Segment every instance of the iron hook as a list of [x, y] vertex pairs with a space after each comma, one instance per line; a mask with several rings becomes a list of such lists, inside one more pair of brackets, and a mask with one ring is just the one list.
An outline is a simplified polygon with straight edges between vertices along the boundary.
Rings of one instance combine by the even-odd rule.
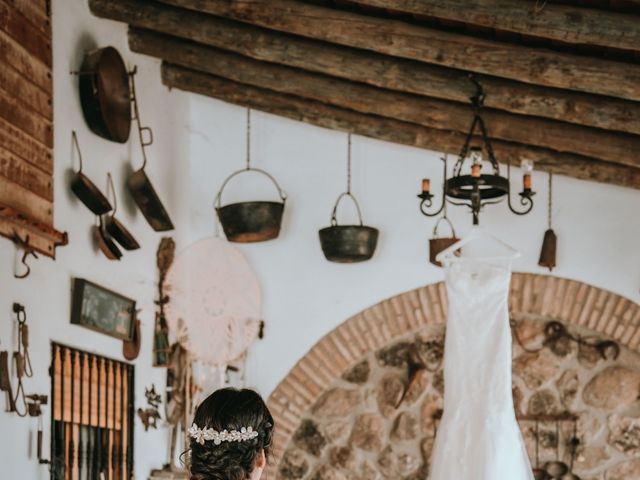
[[26, 267], [26, 271], [22, 274], [14, 273], [14, 278], [21, 279], [27, 278], [31, 271], [31, 269], [27, 262], [27, 257], [32, 254], [35, 259], [38, 259], [38, 256], [33, 248], [29, 244], [29, 235], [26, 235], [24, 240], [14, 231], [14, 241], [19, 247], [24, 249], [24, 253], [20, 262]]

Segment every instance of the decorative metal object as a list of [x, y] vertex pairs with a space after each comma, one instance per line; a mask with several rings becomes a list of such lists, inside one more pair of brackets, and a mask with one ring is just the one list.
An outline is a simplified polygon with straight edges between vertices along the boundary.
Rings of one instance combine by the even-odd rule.
[[515, 322], [512, 318], [510, 321], [514, 337], [519, 346], [526, 352], [531, 353], [536, 353], [545, 348], [549, 348], [553, 351], [559, 351], [561, 346], [567, 342], [572, 341], [579, 345], [595, 349], [604, 360], [613, 360], [617, 359], [620, 353], [620, 347], [614, 340], [602, 340], [590, 341], [580, 337], [571, 334], [562, 323], [555, 321], [550, 321], [545, 325], [544, 334], [544, 340], [542, 346], [537, 349], [532, 349], [525, 346], [520, 337]]
[[[247, 108], [246, 153], [246, 167], [231, 174], [223, 183], [215, 199], [215, 209], [228, 241], [243, 243], [261, 242], [277, 238], [280, 232], [281, 224], [287, 196], [273, 176], [263, 170], [251, 167], [250, 146], [251, 110]], [[258, 201], [240, 202], [222, 206], [222, 193], [229, 181], [236, 176], [248, 172], [255, 172], [267, 177], [277, 189], [281, 202], [265, 201]]]
[[[17, 386], [14, 399], [15, 412], [21, 417], [28, 415], [28, 409], [25, 391], [24, 392], [23, 377], [31, 378], [33, 374], [29, 351], [29, 330], [26, 321], [26, 312], [24, 306], [18, 303], [13, 303], [13, 309], [18, 325], [18, 350], [13, 352], [13, 359], [14, 369], [17, 379]], [[18, 408], [19, 403], [23, 408]]]
[[169, 237], [161, 238], [156, 257], [159, 274], [158, 287], [158, 298], [155, 302], [158, 307], [155, 316], [154, 341], [153, 348], [153, 365], [157, 367], [168, 367], [172, 348], [169, 339], [169, 329], [165, 314], [165, 306], [169, 301], [169, 297], [165, 292], [165, 281], [167, 273], [174, 260], [175, 254], [175, 243], [173, 239]]
[[556, 265], [557, 237], [551, 226], [552, 220], [552, 173], [549, 171], [548, 190], [548, 228], [545, 232], [541, 251], [538, 264], [543, 267], [547, 267], [551, 272]]
[[[433, 236], [429, 241], [429, 259], [432, 264], [439, 267], [442, 267], [442, 263], [435, 259], [438, 254], [460, 240], [456, 236], [454, 227], [447, 215], [447, 208], [445, 203], [443, 211], [443, 216], [438, 219], [434, 227]], [[440, 237], [438, 233], [438, 227], [443, 220], [449, 225], [451, 233], [451, 237]], [[444, 160], [446, 165], [446, 155]]]
[[[523, 159], [522, 167], [525, 171], [523, 179], [523, 189], [520, 195], [520, 200], [523, 210], [516, 210], [511, 201], [510, 162], [507, 162], [507, 177], [501, 176], [500, 167], [495, 157], [491, 141], [487, 134], [484, 121], [480, 114], [484, 101], [485, 95], [481, 85], [473, 76], [469, 75], [476, 88], [476, 93], [470, 99], [474, 111], [474, 115], [469, 132], [461, 149], [451, 178], [447, 178], [447, 165], [444, 161], [444, 175], [441, 206], [435, 211], [431, 210], [434, 196], [430, 190], [430, 179], [423, 179], [422, 184], [422, 193], [417, 196], [421, 199], [420, 209], [423, 214], [430, 217], [436, 216], [442, 212], [446, 202], [456, 205], [466, 206], [472, 211], [473, 225], [479, 224], [479, 214], [484, 206], [501, 202], [506, 196], [509, 208], [516, 215], [524, 215], [530, 212], [533, 207], [533, 198], [535, 194], [531, 187], [531, 172], [533, 168], [532, 162]], [[488, 174], [482, 174], [481, 170], [483, 166], [483, 152], [486, 153], [492, 171]], [[463, 168], [468, 159], [471, 164], [468, 173], [463, 173]], [[479, 128], [481, 144], [476, 143], [475, 131]]]
[[[333, 208], [330, 226], [319, 230], [319, 237], [322, 249], [326, 259], [333, 262], [342, 263], [352, 263], [365, 261], [371, 259], [376, 249], [379, 232], [376, 228], [363, 225], [361, 210], [357, 201], [351, 192], [351, 132], [348, 136], [347, 167], [347, 186], [346, 191], [339, 195]], [[350, 198], [356, 207], [359, 223], [355, 225], [338, 225], [337, 218], [337, 210], [342, 198]]]
[[37, 418], [37, 459], [40, 464], [49, 464], [50, 460], [44, 458], [43, 453], [43, 415], [42, 406], [48, 404], [48, 396], [40, 394], [32, 394], [26, 396], [28, 416]]
[[144, 409], [138, 407], [137, 413], [143, 424], [146, 432], [150, 428], [157, 429], [157, 420], [161, 419], [159, 411], [159, 407], [161, 403], [161, 394], [156, 393], [154, 384], [149, 388], [145, 388], [145, 397], [146, 397], [148, 406]]

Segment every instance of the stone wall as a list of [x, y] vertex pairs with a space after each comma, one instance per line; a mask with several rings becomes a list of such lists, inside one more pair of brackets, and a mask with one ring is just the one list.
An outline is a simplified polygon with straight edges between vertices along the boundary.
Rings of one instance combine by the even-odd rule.
[[[442, 368], [437, 363], [442, 353], [443, 325], [433, 325], [370, 353], [333, 383], [306, 413], [288, 445], [279, 464], [278, 478], [290, 480], [426, 479], [437, 420], [433, 416], [442, 406], [443, 385]], [[580, 442], [574, 469], [584, 480], [627, 480], [640, 477], [640, 355], [623, 347], [617, 359], [604, 360], [595, 348], [580, 346], [567, 340], [544, 346], [544, 328], [550, 318], [521, 316], [516, 321], [518, 332], [527, 350], [540, 350], [530, 354], [514, 342], [514, 368], [513, 389], [517, 414], [556, 414], [567, 411], [575, 413], [579, 419], [575, 425]], [[574, 422], [547, 422], [538, 424], [540, 463], [560, 458], [569, 464], [571, 455], [567, 444], [573, 433]], [[408, 386], [408, 352], [415, 347], [430, 361], [434, 371], [424, 371]], [[520, 421], [531, 460], [535, 463], [535, 422]], [[588, 339], [603, 338], [584, 328], [568, 327], [572, 333]]]

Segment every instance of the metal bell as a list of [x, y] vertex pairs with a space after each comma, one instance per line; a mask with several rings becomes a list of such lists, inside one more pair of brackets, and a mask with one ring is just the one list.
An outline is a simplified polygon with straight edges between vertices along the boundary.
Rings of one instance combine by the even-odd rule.
[[556, 262], [557, 236], [551, 228], [545, 231], [543, 242], [538, 264], [543, 267], [547, 267], [551, 272], [556, 265]]

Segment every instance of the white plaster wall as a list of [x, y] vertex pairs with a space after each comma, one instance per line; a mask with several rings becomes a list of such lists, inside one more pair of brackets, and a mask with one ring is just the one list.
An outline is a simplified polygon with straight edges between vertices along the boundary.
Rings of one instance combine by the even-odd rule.
[[[101, 139], [90, 132], [83, 119], [77, 91], [77, 78], [68, 72], [79, 68], [84, 50], [98, 46], [113, 45], [120, 51], [129, 67], [138, 66], [137, 85], [143, 121], [154, 129], [156, 143], [148, 149], [149, 161], [147, 171], [177, 227], [185, 217], [181, 176], [188, 166], [184, 130], [188, 103], [178, 91], [170, 95], [160, 82], [159, 62], [133, 54], [127, 48], [126, 26], [92, 17], [85, 0], [53, 0], [55, 163], [54, 185], [55, 203], [55, 226], [69, 232], [70, 245], [58, 249], [56, 261], [44, 258], [32, 263], [32, 274], [26, 280], [14, 280], [13, 274], [16, 255], [13, 243], [0, 238], [0, 350], [13, 350], [15, 343], [14, 317], [11, 311], [12, 302], [19, 302], [25, 305], [31, 330], [31, 354], [35, 376], [25, 381], [26, 393], [50, 393], [50, 378], [47, 372], [50, 360], [50, 344], [52, 340], [122, 360], [122, 342], [69, 323], [71, 277], [84, 277], [136, 299], [141, 310], [143, 341], [140, 355], [136, 362], [136, 407], [145, 405], [144, 387], [154, 383], [161, 388], [165, 383], [165, 370], [151, 368], [151, 357], [156, 273], [155, 252], [162, 235], [153, 231], [129, 198], [125, 186], [126, 174], [142, 165], [135, 130], [128, 146]], [[68, 190], [69, 169], [78, 165], [71, 162], [71, 129], [77, 131], [88, 176], [105, 192], [107, 171], [113, 174], [120, 201], [118, 215], [142, 245], [141, 250], [126, 253], [121, 262], [111, 262], [94, 248], [90, 230], [95, 218]], [[49, 471], [35, 460], [35, 420], [5, 413], [5, 399], [3, 394], [0, 399], [0, 479], [49, 479]], [[161, 466], [165, 459], [166, 429], [144, 433], [140, 421], [135, 421], [135, 463], [137, 478], [146, 478], [149, 469]], [[49, 414], [45, 419], [45, 454], [49, 454]], [[180, 241], [180, 229], [174, 235]]]
[[[178, 229], [172, 234], [180, 247], [214, 233], [213, 198], [225, 176], [244, 165], [245, 109], [206, 98], [167, 89], [160, 84], [158, 62], [129, 53], [126, 42], [126, 26], [92, 17], [84, 0], [54, 0], [55, 176], [55, 226], [70, 233], [70, 245], [58, 250], [58, 260], [40, 259], [28, 280], [13, 280], [15, 249], [9, 241], [0, 239], [0, 349], [13, 349], [15, 332], [10, 303], [16, 301], [25, 304], [32, 328], [32, 358], [37, 375], [26, 382], [27, 392], [49, 392], [49, 351], [51, 339], [121, 359], [121, 342], [69, 324], [71, 277], [85, 277], [137, 299], [142, 310], [143, 342], [141, 356], [135, 361], [137, 406], [144, 404], [143, 388], [153, 382], [159, 387], [164, 384], [164, 371], [150, 367], [156, 273], [154, 252], [162, 235], [152, 231], [130, 201], [122, 202], [121, 217], [144, 246], [140, 251], [127, 254], [121, 262], [109, 262], [94, 249], [89, 233], [94, 218], [68, 191], [68, 170], [72, 168], [70, 130], [77, 129], [86, 161], [86, 172], [103, 189], [107, 170], [114, 174], [120, 198], [125, 198], [124, 180], [129, 169], [141, 165], [135, 137], [131, 147], [106, 141], [90, 133], [82, 118], [75, 79], [67, 73], [79, 65], [82, 51], [93, 46], [115, 45], [130, 65], [138, 64], [137, 82], [144, 122], [154, 127], [156, 142], [151, 149], [148, 170]], [[442, 272], [427, 262], [427, 242], [435, 221], [419, 214], [417, 194], [422, 176], [440, 179], [441, 167], [437, 154], [354, 136], [354, 190], [364, 211], [365, 222], [382, 230], [375, 259], [358, 265], [333, 265], [322, 257], [316, 230], [328, 225], [333, 202], [344, 187], [346, 135], [257, 112], [253, 114], [253, 163], [273, 173], [289, 195], [281, 238], [271, 242], [239, 246], [255, 268], [263, 288], [266, 337], [251, 348], [247, 370], [247, 383], [267, 396], [301, 356], [326, 333], [353, 314], [391, 295], [442, 279]], [[640, 231], [640, 192], [556, 177], [555, 228], [559, 236], [559, 266], [554, 274], [587, 282], [640, 301], [640, 252], [636, 246]], [[481, 216], [483, 225], [524, 252], [514, 269], [542, 273], [536, 262], [546, 222], [546, 174], [534, 175], [537, 204], [533, 213], [523, 218], [508, 213], [505, 205], [490, 207]], [[31, 436], [35, 430], [34, 421], [0, 412], [0, 457], [3, 478], [48, 479], [48, 471], [35, 463]], [[136, 420], [135, 462], [137, 478], [146, 478], [149, 469], [160, 466], [165, 460], [167, 430], [145, 433]], [[238, 178], [225, 193], [225, 200], [276, 198], [271, 186], [260, 178]], [[460, 234], [470, 225], [470, 216], [461, 208], [449, 209]], [[353, 219], [353, 212], [346, 208], [342, 218]]]
[[[346, 135], [257, 112], [252, 114], [254, 164], [271, 172], [289, 194], [281, 238], [270, 242], [238, 245], [258, 273], [264, 294], [265, 339], [256, 343], [249, 352], [247, 383], [267, 396], [294, 365], [319, 339], [351, 315], [392, 295], [443, 279], [442, 271], [428, 263], [427, 243], [435, 222], [419, 214], [417, 197], [422, 176], [432, 177], [432, 186], [442, 177], [439, 154], [358, 137], [353, 138], [354, 191], [364, 211], [365, 222], [381, 230], [377, 255], [369, 262], [349, 265], [331, 264], [323, 258], [316, 230], [328, 225], [334, 201], [345, 185]], [[640, 301], [640, 252], [636, 245], [640, 232], [640, 192], [558, 176], [554, 178], [554, 228], [559, 237], [558, 267], [552, 274], [586, 282]], [[190, 236], [195, 240], [214, 232], [213, 198], [225, 176], [244, 165], [245, 109], [195, 95], [191, 98], [191, 137]], [[506, 204], [485, 208], [480, 221], [489, 230], [518, 248], [523, 254], [513, 268], [518, 271], [546, 273], [537, 263], [543, 234], [547, 227], [547, 174], [535, 173], [536, 206], [531, 214], [521, 217], [509, 213]], [[276, 198], [267, 181], [246, 177], [241, 177], [229, 186], [226, 200]], [[471, 224], [470, 214], [461, 207], [448, 207], [459, 234], [463, 234]], [[519, 191], [521, 172], [517, 169], [511, 173]]]

